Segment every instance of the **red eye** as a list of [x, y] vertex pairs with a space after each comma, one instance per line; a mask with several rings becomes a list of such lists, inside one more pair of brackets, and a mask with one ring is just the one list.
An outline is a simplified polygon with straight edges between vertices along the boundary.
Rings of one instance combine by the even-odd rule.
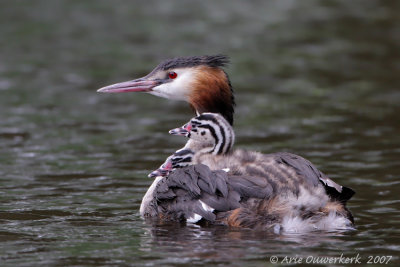
[[168, 75], [168, 76], [170, 79], [174, 79], [177, 78], [177, 73], [172, 71], [173, 72], [169, 72]]

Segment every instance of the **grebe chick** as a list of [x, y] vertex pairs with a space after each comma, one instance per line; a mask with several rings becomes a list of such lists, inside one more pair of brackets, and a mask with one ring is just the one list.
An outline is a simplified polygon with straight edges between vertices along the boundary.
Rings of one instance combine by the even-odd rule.
[[202, 113], [202, 114], [190, 120], [191, 121], [181, 127], [170, 130], [169, 133], [173, 135], [182, 135], [190, 138], [185, 147], [176, 151], [173, 155], [169, 156], [165, 162], [156, 170], [149, 174], [149, 177], [153, 178], [157, 176], [167, 176], [173, 169], [188, 166], [193, 164], [193, 158], [195, 154], [198, 156], [202, 154], [219, 155], [224, 155], [230, 153], [235, 141], [235, 135], [233, 129], [230, 124], [226, 121], [222, 115], [215, 113]]

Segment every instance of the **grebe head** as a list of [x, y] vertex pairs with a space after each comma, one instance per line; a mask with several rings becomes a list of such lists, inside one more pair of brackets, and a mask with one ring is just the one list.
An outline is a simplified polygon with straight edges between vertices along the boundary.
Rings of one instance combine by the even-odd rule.
[[173, 135], [180, 135], [185, 136], [196, 142], [200, 143], [202, 147], [206, 148], [210, 148], [208, 152], [215, 155], [220, 154], [225, 154], [229, 152], [233, 146], [235, 139], [235, 135], [232, 127], [226, 119], [221, 115], [217, 113], [210, 113], [206, 112], [192, 119], [186, 124], [182, 127], [170, 130], [169, 133]]
[[188, 102], [197, 114], [205, 112], [216, 112], [221, 114], [227, 119], [230, 124], [233, 124], [234, 102], [233, 90], [228, 76], [222, 68], [229, 63], [228, 57], [221, 55], [214, 55], [210, 56], [202, 56], [180, 57], [167, 60], [161, 63], [151, 72], [147, 75], [141, 78], [104, 87], [98, 90], [98, 92], [110, 93], [131, 92], [146, 92], [160, 97], [177, 100], [182, 100]]
[[177, 151], [166, 160], [159, 168], [148, 175], [149, 177], [164, 176], [168, 176], [173, 169], [186, 167], [193, 164], [193, 158], [199, 154], [207, 154], [220, 155], [227, 154], [231, 149], [233, 147], [235, 135], [232, 127], [226, 119], [222, 115], [215, 113], [204, 113], [192, 119], [182, 127], [170, 130], [169, 134], [185, 136], [191, 139], [189, 147], [186, 147]]
[[153, 178], [159, 176], [168, 176], [169, 174], [173, 169], [180, 168], [191, 165], [193, 159], [194, 153], [192, 150], [188, 149], [181, 149], [176, 151], [173, 155], [169, 156], [163, 164], [156, 170], [152, 172], [148, 175], [148, 177]]

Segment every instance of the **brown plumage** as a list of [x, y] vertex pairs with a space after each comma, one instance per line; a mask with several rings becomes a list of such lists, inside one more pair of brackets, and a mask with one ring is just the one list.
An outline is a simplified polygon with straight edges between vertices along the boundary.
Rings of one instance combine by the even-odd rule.
[[189, 102], [193, 109], [199, 113], [210, 112], [223, 114], [222, 115], [227, 119], [230, 124], [233, 124], [233, 110], [234, 102], [231, 85], [227, 74], [222, 69], [208, 66], [200, 66], [195, 68], [196, 75], [192, 84], [193, 88], [193, 92], [189, 98]]

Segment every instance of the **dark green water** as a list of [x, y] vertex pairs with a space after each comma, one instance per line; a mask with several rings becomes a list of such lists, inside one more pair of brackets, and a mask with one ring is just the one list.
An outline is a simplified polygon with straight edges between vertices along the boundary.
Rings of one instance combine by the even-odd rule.
[[[364, 266], [371, 256], [393, 256], [388, 265], [399, 266], [400, 251], [400, 6], [398, 1], [212, 1], [103, 1], [0, 1], [0, 266], [98, 265], [165, 266], [203, 265], [236, 266], [269, 266], [271, 256], [278, 256], [281, 262], [286, 256], [312, 257], [355, 257], [358, 253]], [[302, 236], [274, 236], [250, 230], [173, 225], [147, 225], [138, 214], [141, 198], [152, 181], [146, 176], [185, 141], [180, 138], [167, 135], [167, 131], [183, 124], [193, 115], [185, 103], [173, 102], [142, 94], [97, 94], [95, 90], [108, 84], [143, 76], [163, 59], [175, 56], [209, 54], [222, 53], [231, 55], [232, 65], [227, 69], [235, 89], [237, 101], [235, 128], [238, 147], [265, 152], [289, 151], [306, 157], [336, 181], [357, 191], [349, 206], [355, 217], [358, 230], [346, 233], [315, 233]]]

